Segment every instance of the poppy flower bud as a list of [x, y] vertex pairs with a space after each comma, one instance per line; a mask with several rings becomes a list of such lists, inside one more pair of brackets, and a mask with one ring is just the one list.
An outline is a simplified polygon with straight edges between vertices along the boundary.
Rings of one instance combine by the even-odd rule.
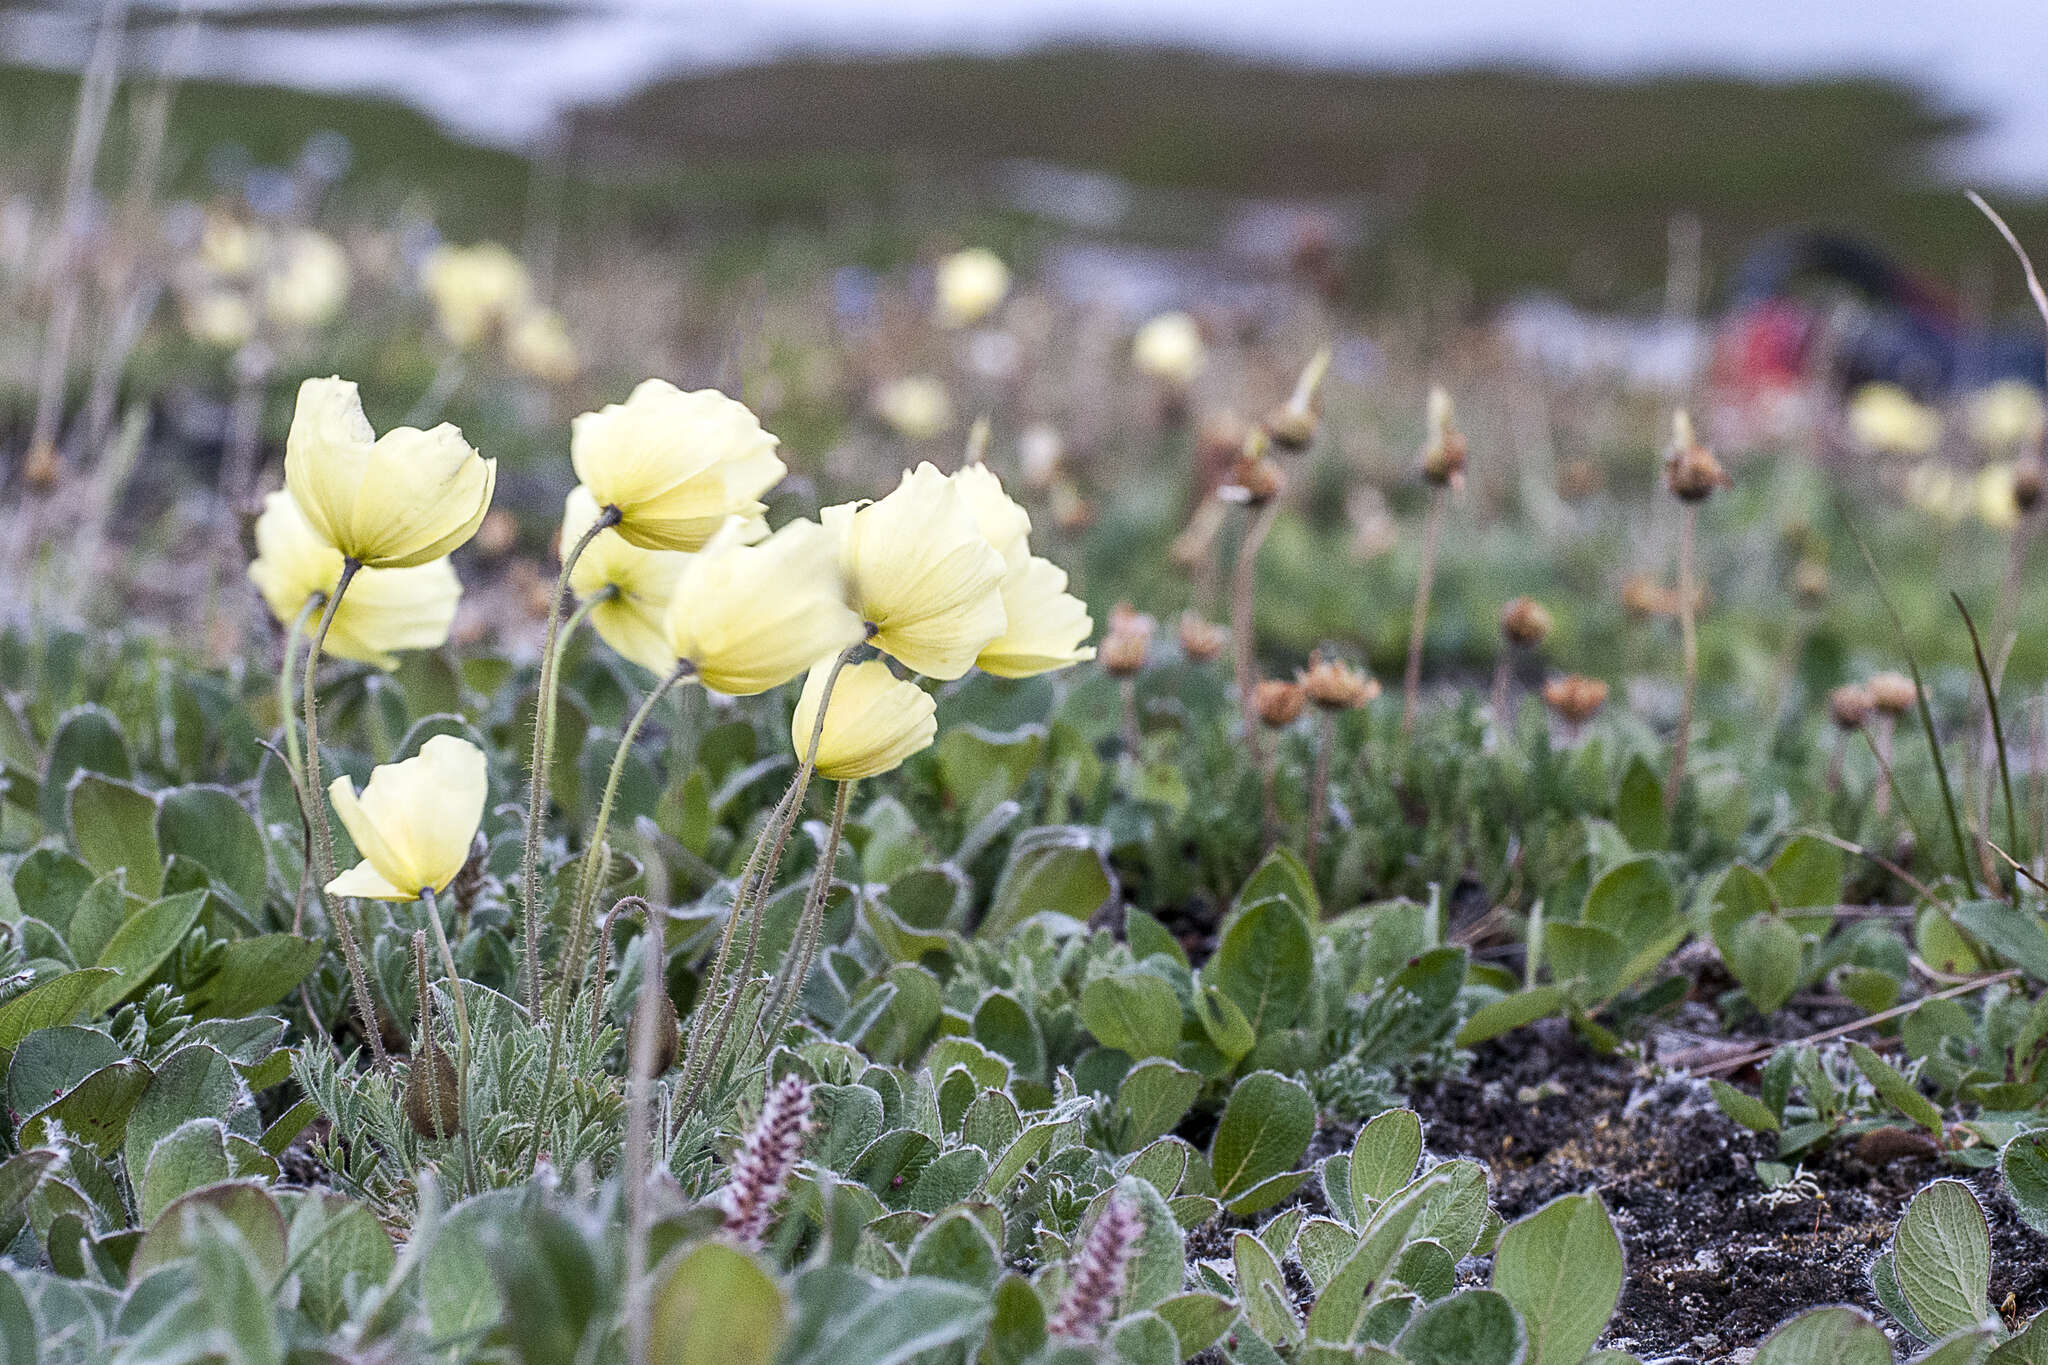
[[1380, 686], [1376, 680], [1338, 660], [1324, 658], [1319, 651], [1311, 654], [1308, 668], [1297, 674], [1297, 681], [1306, 697], [1320, 709], [1332, 712], [1360, 708], [1380, 695]]
[[1105, 670], [1113, 676], [1121, 678], [1133, 676], [1144, 669], [1155, 624], [1150, 617], [1136, 611], [1127, 603], [1119, 603], [1111, 612], [1108, 629], [1100, 646], [1098, 656]]
[[409, 1124], [421, 1138], [444, 1139], [457, 1135], [461, 1122], [459, 1084], [454, 1066], [441, 1048], [430, 1039], [414, 1057], [405, 1083], [403, 1107]]
[[2048, 488], [2048, 472], [2039, 456], [2027, 456], [2015, 462], [2012, 474], [2012, 495], [2014, 504], [2022, 514], [2030, 512], [2041, 502], [2044, 488]]
[[1872, 676], [1865, 684], [1873, 709], [1895, 719], [1904, 715], [1915, 708], [1918, 698], [1918, 689], [1910, 678], [1900, 673], [1887, 671]]
[[[656, 1043], [651, 1075], [657, 1077], [666, 1074], [676, 1063], [680, 1047], [680, 1032], [677, 1012], [665, 989], [653, 992], [653, 1007], [657, 1016], [654, 1022]], [[639, 1036], [641, 1025], [641, 1010], [646, 1007], [644, 995], [641, 1003], [636, 1005], [627, 1033], [629, 1056], [633, 1040]]]
[[1553, 625], [1551, 614], [1536, 600], [1525, 595], [1512, 600], [1504, 606], [1500, 619], [1502, 634], [1510, 644], [1526, 649], [1533, 648], [1543, 643]]
[[1836, 727], [1845, 732], [1853, 732], [1861, 729], [1867, 721], [1873, 704], [1871, 694], [1863, 687], [1852, 683], [1834, 688], [1829, 695], [1828, 702], [1831, 719]]
[[1712, 452], [1697, 441], [1689, 414], [1681, 408], [1674, 414], [1672, 442], [1666, 453], [1666, 483], [1671, 492], [1684, 502], [1695, 503], [1703, 501], [1718, 489], [1729, 486], [1731, 481]]
[[1431, 389], [1428, 405], [1427, 437], [1421, 457], [1421, 471], [1425, 480], [1434, 487], [1456, 487], [1462, 483], [1468, 456], [1466, 439], [1456, 424], [1454, 407], [1448, 392], [1440, 386]]
[[1283, 469], [1260, 450], [1248, 449], [1236, 460], [1226, 494], [1255, 508], [1264, 506], [1285, 493], [1286, 479]]
[[1607, 699], [1609, 689], [1606, 682], [1581, 675], [1570, 675], [1547, 682], [1542, 693], [1545, 704], [1561, 718], [1573, 725], [1582, 724], [1597, 714]]
[[1209, 621], [1193, 611], [1187, 611], [1179, 618], [1178, 637], [1183, 654], [1192, 661], [1206, 662], [1219, 656], [1227, 642], [1227, 632], [1224, 627]]
[[1267, 679], [1258, 682], [1254, 695], [1254, 708], [1263, 724], [1276, 729], [1292, 724], [1302, 714], [1306, 701], [1305, 691], [1300, 684], [1276, 679]]
[[1272, 444], [1283, 451], [1298, 452], [1312, 444], [1318, 428], [1318, 405], [1319, 389], [1330, 364], [1331, 352], [1326, 348], [1317, 352], [1302, 372], [1289, 399], [1277, 407], [1265, 418], [1263, 425]]

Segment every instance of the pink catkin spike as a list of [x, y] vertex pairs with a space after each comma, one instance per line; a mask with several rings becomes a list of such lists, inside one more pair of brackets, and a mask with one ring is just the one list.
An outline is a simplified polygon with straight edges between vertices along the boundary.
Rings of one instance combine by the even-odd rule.
[[772, 1214], [799, 1159], [805, 1135], [810, 1131], [810, 1100], [806, 1083], [792, 1074], [768, 1089], [758, 1122], [733, 1159], [731, 1180], [722, 1196], [726, 1231], [745, 1247], [758, 1250], [764, 1240]]
[[1098, 1339], [1104, 1326], [1109, 1322], [1125, 1286], [1126, 1270], [1143, 1230], [1143, 1221], [1137, 1206], [1127, 1199], [1112, 1197], [1071, 1263], [1069, 1282], [1046, 1328], [1050, 1336], [1087, 1343]]

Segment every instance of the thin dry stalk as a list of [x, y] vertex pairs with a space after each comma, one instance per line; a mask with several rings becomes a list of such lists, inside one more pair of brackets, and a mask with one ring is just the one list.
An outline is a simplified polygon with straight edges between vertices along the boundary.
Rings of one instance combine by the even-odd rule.
[[1683, 781], [1689, 747], [1697, 689], [1698, 649], [1696, 627], [1695, 547], [1698, 515], [1697, 506], [1689, 502], [1683, 505], [1679, 554], [1678, 597], [1683, 673], [1683, 691], [1671, 762], [1663, 796], [1663, 807], [1668, 816], [1676, 806]]
[[1432, 486], [1426, 522], [1424, 542], [1411, 623], [1411, 628], [1404, 680], [1402, 731], [1404, 739], [1412, 735], [1418, 713], [1423, 649], [1436, 565], [1446, 512], [1446, 489]]
[[1278, 514], [1279, 498], [1272, 498], [1252, 512], [1238, 551], [1232, 583], [1232, 634], [1234, 673], [1239, 695], [1243, 733], [1258, 762], [1265, 762], [1255, 705], [1257, 687], [1255, 631], [1254, 627], [1257, 579], [1256, 560]]

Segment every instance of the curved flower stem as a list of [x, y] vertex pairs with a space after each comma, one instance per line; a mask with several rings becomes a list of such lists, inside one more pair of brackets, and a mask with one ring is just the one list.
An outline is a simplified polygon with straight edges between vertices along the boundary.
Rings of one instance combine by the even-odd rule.
[[[804, 759], [775, 817], [765, 826], [748, 863], [751, 867], [760, 862], [751, 897], [744, 871], [713, 965], [694, 1015], [680, 1092], [684, 1098], [677, 1114], [687, 1113], [698, 1098], [724, 1048], [756, 959], [760, 923], [768, 894], [815, 769], [815, 762], [832, 696], [838, 677], [857, 646], [850, 646], [836, 656], [821, 695]], [[740, 917], [748, 919], [748, 935], [740, 966], [729, 994], [724, 990], [725, 970]], [[718, 1014], [716, 1031], [705, 1042], [712, 1012]], [[764, 844], [770, 849], [764, 862], [759, 860]]]
[[544, 1139], [566, 1021], [582, 982], [581, 960], [584, 950], [584, 902], [594, 891], [604, 857], [605, 835], [623, 771], [634, 740], [655, 706], [673, 687], [692, 672], [688, 664], [681, 664], [651, 691], [629, 721], [615, 753], [572, 902], [572, 921], [559, 990], [559, 999], [549, 1024], [549, 1042], [539, 1108], [535, 1117], [533, 1149], [529, 1157], [529, 1170], [536, 1164]]
[[1442, 487], [1433, 485], [1430, 492], [1405, 671], [1402, 728], [1403, 739], [1412, 735], [1418, 714], [1422, 658], [1436, 566], [1445, 516], [1446, 494]]
[[298, 721], [294, 713], [294, 661], [308, 621], [323, 605], [326, 594], [310, 594], [298, 614], [288, 626], [284, 642], [278, 682], [278, 705], [285, 752], [296, 782], [305, 769], [304, 758], [298, 735]]
[[541, 1011], [540, 917], [538, 911], [537, 865], [548, 797], [549, 765], [552, 755], [558, 648], [562, 619], [562, 601], [576, 562], [600, 533], [620, 521], [619, 509], [609, 506], [566, 553], [551, 599], [543, 644], [531, 756], [527, 814], [521, 864], [521, 890], [529, 1018], [537, 1022]]
[[627, 1116], [623, 1165], [627, 1225], [625, 1311], [629, 1363], [639, 1365], [647, 1361], [650, 1329], [646, 1275], [650, 1220], [646, 1185], [652, 1160], [652, 1095], [662, 1013], [657, 1008], [658, 994], [664, 987], [662, 968], [664, 920], [651, 913], [644, 914], [642, 939], [645, 955], [638, 1008], [632, 1013], [632, 1034], [628, 1047]]
[[1232, 578], [1231, 620], [1235, 682], [1238, 688], [1244, 738], [1255, 758], [1263, 766], [1263, 748], [1254, 700], [1257, 680], [1255, 625], [1256, 559], [1278, 515], [1281, 499], [1274, 497], [1252, 514], [1239, 545]]
[[856, 780], [850, 779], [839, 782], [827, 839], [799, 920], [796, 936], [763, 1005], [759, 1026], [762, 1049], [771, 1047], [784, 1028], [806, 982], [821, 937], [824, 906], [829, 896], [850, 799]]
[[355, 937], [354, 926], [346, 910], [329, 898], [326, 886], [335, 876], [333, 841], [322, 774], [317, 708], [317, 667], [330, 627], [347, 590], [362, 565], [354, 558], [344, 558], [342, 571], [331, 596], [327, 600], [308, 649], [303, 684], [303, 704], [305, 736], [305, 793], [314, 850], [314, 872], [322, 905], [340, 940], [362, 1029], [371, 1050], [373, 1066], [379, 1072], [389, 1071], [389, 1061], [378, 1024], [365, 959]]
[[481, 1177], [475, 1145], [473, 1116], [468, 1112], [471, 1088], [472, 1038], [462, 981], [442, 925], [437, 898], [432, 887], [423, 887], [419, 896], [425, 903], [437, 950], [448, 983], [457, 1028], [458, 1042], [457, 1072], [459, 1126], [464, 1138], [468, 1184], [472, 1189], [481, 1187]]
[[645, 898], [637, 895], [628, 895], [620, 899], [607, 914], [600, 929], [596, 970], [593, 982], [592, 1007], [590, 1012], [589, 1029], [593, 1036], [602, 1025], [603, 994], [609, 965], [611, 946], [615, 924], [624, 914], [634, 914], [640, 917], [644, 927], [652, 911]]
[[1683, 691], [1670, 768], [1663, 796], [1664, 811], [1668, 817], [1677, 804], [1686, 766], [1697, 686], [1698, 654], [1695, 612], [1695, 545], [1698, 513], [1696, 504], [1688, 502], [1684, 507], [1680, 539], [1678, 586], [1683, 674]]

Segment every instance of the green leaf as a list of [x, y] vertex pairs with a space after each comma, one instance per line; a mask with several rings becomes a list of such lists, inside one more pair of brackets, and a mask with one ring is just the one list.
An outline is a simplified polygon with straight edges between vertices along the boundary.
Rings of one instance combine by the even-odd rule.
[[1745, 1127], [1758, 1132], [1777, 1132], [1782, 1126], [1779, 1117], [1761, 1100], [1717, 1079], [1709, 1081], [1711, 1091], [1718, 1105], [1729, 1118]]
[[97, 1070], [23, 1121], [20, 1137], [25, 1144], [49, 1140], [53, 1125], [60, 1125], [70, 1137], [89, 1146], [104, 1159], [121, 1152], [129, 1116], [154, 1077], [150, 1069], [140, 1061], [125, 1059]]
[[1222, 1338], [1238, 1312], [1238, 1306], [1232, 1301], [1214, 1293], [1190, 1292], [1172, 1296], [1155, 1305], [1153, 1310], [1173, 1328], [1184, 1360], [1198, 1354]]
[[217, 1118], [194, 1118], [181, 1125], [154, 1143], [138, 1184], [138, 1214], [144, 1223], [152, 1222], [171, 1202], [194, 1190], [226, 1181], [233, 1175], [226, 1148], [226, 1132]]
[[1752, 1365], [1892, 1365], [1891, 1345], [1881, 1329], [1860, 1311], [1847, 1307], [1831, 1307], [1808, 1311], [1788, 1321], [1771, 1334], [1759, 1349]]
[[1632, 847], [1642, 852], [1664, 849], [1669, 841], [1668, 821], [1664, 806], [1662, 782], [1643, 756], [1638, 754], [1633, 757], [1620, 782], [1615, 801], [1615, 824]]
[[[924, 1276], [882, 1282], [842, 1264], [815, 1265], [798, 1278], [793, 1296], [798, 1316], [779, 1365], [839, 1365], [852, 1360], [866, 1365], [901, 1365], [922, 1353], [979, 1336], [993, 1311], [988, 1293]], [[729, 1355], [720, 1354], [716, 1365], [732, 1365]]]
[[1492, 1285], [1519, 1311], [1529, 1333], [1528, 1365], [1576, 1365], [1595, 1344], [1617, 1305], [1624, 1275], [1621, 1244], [1596, 1193], [1560, 1197], [1503, 1231], [1496, 1252]]
[[129, 1270], [131, 1282], [138, 1282], [153, 1271], [192, 1254], [196, 1236], [203, 1236], [203, 1221], [190, 1215], [203, 1209], [225, 1220], [239, 1232], [257, 1263], [273, 1276], [282, 1272], [286, 1262], [286, 1230], [281, 1211], [268, 1192], [251, 1183], [235, 1181], [195, 1190], [164, 1208], [138, 1242]]
[[912, 1241], [908, 1257], [909, 1274], [930, 1276], [981, 1289], [992, 1289], [1004, 1269], [1001, 1251], [980, 1218], [962, 1206], [941, 1214], [923, 1228]]
[[1280, 846], [1274, 848], [1257, 867], [1237, 894], [1236, 907], [1247, 907], [1276, 896], [1285, 900], [1311, 924], [1321, 919], [1321, 905], [1313, 880], [1301, 858], [1291, 849]]
[[97, 966], [120, 972], [120, 977], [97, 986], [87, 1004], [93, 1013], [102, 1012], [140, 993], [163, 962], [173, 953], [196, 922], [205, 904], [206, 892], [194, 890], [168, 897], [138, 912], [123, 924], [99, 955]]
[[1363, 1227], [1375, 1208], [1407, 1185], [1413, 1178], [1424, 1148], [1420, 1116], [1407, 1109], [1392, 1109], [1379, 1114], [1359, 1131], [1349, 1158], [1346, 1175], [1355, 1226]]
[[19, 1114], [31, 1114], [71, 1090], [90, 1074], [123, 1059], [126, 1053], [107, 1034], [91, 1029], [69, 1026], [40, 1029], [20, 1041], [8, 1066], [6, 1088], [7, 1107]]
[[475, 1196], [452, 1208], [444, 1218], [420, 1265], [420, 1301], [433, 1336], [440, 1340], [462, 1338], [498, 1325], [505, 1313], [502, 1295], [492, 1274], [488, 1241], [526, 1202], [524, 1191], [503, 1188]]
[[92, 773], [122, 781], [130, 779], [133, 771], [126, 738], [113, 714], [100, 706], [81, 706], [62, 715], [54, 729], [42, 778], [42, 821], [45, 829], [54, 833], [65, 829], [70, 785], [78, 773]]
[[2000, 1168], [2006, 1187], [2023, 1219], [2037, 1231], [2048, 1232], [2048, 1129], [2035, 1129], [2018, 1134], [2007, 1143], [2000, 1156]]
[[1214, 983], [1202, 979], [1198, 973], [1194, 980], [1192, 1003], [1195, 1015], [1209, 1041], [1223, 1057], [1227, 1065], [1233, 1067], [1251, 1051], [1258, 1041], [1249, 1020], [1233, 998]]
[[1103, 1045], [1123, 1051], [1135, 1059], [1171, 1057], [1180, 1039], [1183, 1009], [1170, 983], [1146, 971], [1128, 971], [1091, 980], [1082, 990], [1078, 1006], [1083, 1025]]
[[746, 1252], [724, 1243], [708, 1240], [684, 1252], [653, 1293], [650, 1306], [649, 1359], [667, 1365], [770, 1365], [786, 1332], [787, 1310], [783, 1295], [774, 1278]]
[[210, 1045], [191, 1044], [173, 1053], [161, 1063], [146, 1090], [130, 1112], [123, 1144], [124, 1157], [129, 1171], [144, 1171], [154, 1144], [190, 1119], [206, 1117], [225, 1119], [248, 1103], [245, 1087], [229, 1059]]
[[320, 941], [285, 933], [272, 933], [220, 944], [210, 972], [184, 992], [185, 1007], [196, 1019], [240, 1017], [268, 1007], [288, 995], [317, 968], [326, 950]]
[[1245, 906], [1226, 924], [1215, 952], [1204, 970], [1204, 978], [1224, 991], [1240, 1007], [1256, 1038], [1264, 1038], [1295, 1023], [1312, 986], [1314, 959], [1313, 935], [1306, 917], [1286, 899], [1274, 897]]
[[976, 932], [981, 937], [998, 940], [1033, 915], [1049, 912], [1084, 922], [1116, 896], [1116, 885], [1103, 850], [1101, 832], [1085, 826], [1046, 826], [1023, 831], [1013, 842], [1009, 858], [997, 881], [988, 910]]
[[1852, 1040], [1847, 1044], [1851, 1057], [1879, 1095], [1914, 1122], [1926, 1129], [1939, 1141], [1944, 1133], [1941, 1111], [1903, 1075], [1864, 1044]]
[[288, 1191], [278, 1196], [288, 1220], [288, 1250], [299, 1286], [301, 1309], [324, 1330], [334, 1332], [348, 1317], [351, 1286], [356, 1292], [385, 1282], [396, 1266], [392, 1239], [366, 1205], [337, 1195], [308, 1191]]
[[[1792, 837], [1766, 870], [1778, 906], [1802, 933], [1824, 933], [1832, 924], [1840, 900], [1846, 860], [1843, 851], [1831, 843], [1814, 835], [1802, 834]], [[1819, 912], [1802, 916], [1791, 913], [1801, 910]]]
[[162, 856], [155, 831], [157, 810], [153, 796], [134, 785], [93, 773], [80, 773], [70, 787], [69, 815], [74, 844], [85, 863], [100, 875], [119, 869], [126, 870], [128, 887], [144, 898], [153, 898], [162, 890]]
[[1432, 1303], [1414, 1317], [1393, 1344], [1407, 1365], [1521, 1365], [1525, 1351], [1525, 1330], [1515, 1310], [1502, 1294], [1488, 1290], [1469, 1290]]
[[1015, 1272], [1009, 1272], [997, 1283], [992, 1297], [993, 1313], [990, 1323], [985, 1358], [989, 1365], [1025, 1365], [1046, 1343], [1045, 1307], [1027, 1280]]
[[0, 1049], [10, 1049], [35, 1030], [68, 1024], [87, 1005], [94, 993], [119, 982], [119, 974], [98, 967], [65, 973], [41, 982], [0, 1006]]
[[1263, 1070], [1247, 1076], [1233, 1089], [1211, 1145], [1210, 1160], [1220, 1198], [1240, 1214], [1257, 1210], [1237, 1207], [1232, 1201], [1246, 1195], [1263, 1182], [1295, 1167], [1305, 1153], [1315, 1126], [1315, 1104], [1306, 1089], [1292, 1079]]
[[1560, 986], [1546, 984], [1524, 990], [1489, 1001], [1475, 1010], [1460, 1030], [1456, 1041], [1459, 1047], [1473, 1047], [1541, 1019], [1562, 1013], [1567, 1003], [1566, 993]]
[[1732, 929], [1724, 959], [1727, 967], [1760, 1013], [1770, 1015], [1786, 1002], [1797, 987], [1803, 967], [1803, 944], [1799, 931], [1776, 914], [1747, 918]]
[[1201, 1090], [1201, 1075], [1160, 1057], [1137, 1063], [1125, 1076], [1119, 1086], [1114, 1109], [1114, 1126], [1118, 1151], [1129, 1153], [1172, 1130], [1186, 1114]]
[[164, 854], [186, 856], [201, 865], [252, 915], [260, 910], [267, 892], [268, 864], [266, 845], [254, 819], [230, 790], [222, 787], [197, 785], [175, 788], [162, 794], [156, 820], [156, 836]]
[[[1153, 1307], [1181, 1289], [1186, 1275], [1184, 1240], [1180, 1228], [1161, 1192], [1141, 1177], [1126, 1175], [1119, 1179], [1112, 1194], [1137, 1208], [1141, 1231], [1126, 1270], [1126, 1285], [1121, 1302], [1121, 1311], [1128, 1313]], [[1107, 1207], [1108, 1197], [1097, 1200], [1097, 1212]]]
[[1999, 955], [2012, 963], [2038, 982], [2048, 983], [2048, 932], [2033, 914], [2016, 912], [2009, 903], [1996, 901], [1975, 901], [1960, 905], [1951, 912], [1954, 920]]
[[1983, 1212], [1969, 1186], [1957, 1180], [1944, 1178], [1932, 1182], [1913, 1197], [1893, 1236], [1892, 1267], [1903, 1299], [1925, 1327], [1938, 1337], [1976, 1327], [1989, 1316], [1989, 1233]]

